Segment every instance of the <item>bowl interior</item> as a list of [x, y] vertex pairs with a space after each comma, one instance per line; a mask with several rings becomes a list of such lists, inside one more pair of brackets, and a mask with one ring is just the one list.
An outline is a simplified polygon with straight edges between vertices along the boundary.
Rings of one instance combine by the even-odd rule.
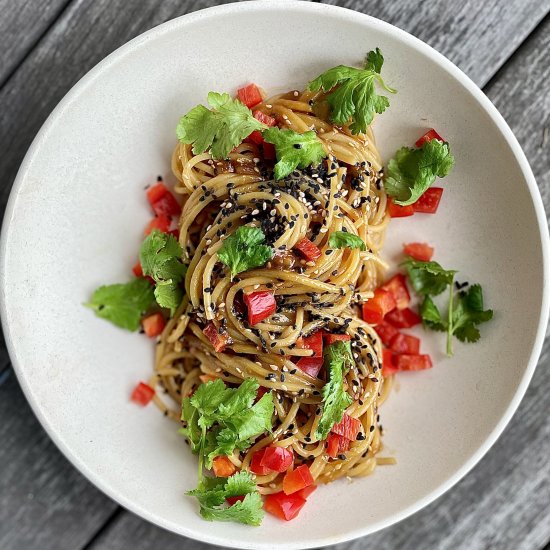
[[[384, 23], [350, 12], [307, 3], [281, 4], [269, 2], [216, 8], [176, 20], [143, 35], [114, 54], [82, 80], [56, 110], [35, 142], [20, 173], [6, 217], [2, 279], [4, 327], [18, 376], [37, 414], [59, 446], [82, 471], [112, 497], [148, 519], [181, 534], [226, 546], [318, 546], [366, 534], [410, 514], [449, 487], [479, 458], [500, 431], [527, 385], [544, 295], [543, 251], [528, 167], [506, 127], [465, 77], [428, 47]], [[82, 304], [98, 284], [129, 280], [144, 226], [151, 215], [142, 189], [160, 173], [168, 179], [177, 119], [211, 90], [231, 92], [251, 79], [272, 92], [303, 87], [308, 80], [334, 64], [360, 64], [366, 52], [378, 45], [385, 55], [384, 78], [400, 92], [390, 98], [391, 108], [376, 120], [375, 133], [385, 159], [402, 144], [411, 144], [426, 128], [434, 126], [450, 142], [457, 161], [454, 172], [444, 182], [445, 191], [438, 215], [393, 220], [384, 257], [397, 263], [402, 242], [426, 241], [435, 246], [437, 261], [460, 271], [458, 279], [483, 283], [487, 305], [495, 310], [495, 320], [482, 328], [482, 340], [474, 345], [457, 344], [454, 359], [445, 358], [442, 334], [422, 334], [424, 349], [434, 355], [434, 370], [399, 377], [395, 390], [381, 411], [386, 455], [397, 457], [398, 466], [378, 468], [370, 478], [338, 482], [319, 489], [296, 521], [284, 525], [269, 516], [258, 529], [231, 524], [206, 523], [198, 516], [195, 502], [183, 493], [196, 485], [196, 463], [174, 426], [151, 407], [143, 409], [129, 403], [128, 395], [137, 380], [149, 377], [154, 345], [138, 334], [128, 334], [95, 317]]]

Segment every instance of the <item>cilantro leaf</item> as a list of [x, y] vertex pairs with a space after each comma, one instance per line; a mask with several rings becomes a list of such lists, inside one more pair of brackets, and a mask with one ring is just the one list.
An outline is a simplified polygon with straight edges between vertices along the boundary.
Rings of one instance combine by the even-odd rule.
[[272, 248], [265, 244], [265, 236], [262, 230], [254, 227], [242, 226], [224, 240], [222, 245], [218, 252], [218, 256], [221, 261], [230, 268], [232, 276], [252, 268], [262, 266], [273, 257], [274, 252]]
[[183, 290], [178, 286], [185, 275], [187, 268], [181, 261], [183, 251], [180, 245], [173, 235], [154, 230], [146, 238], [143, 242], [140, 249], [140, 260], [144, 274], [153, 278], [156, 284], [154, 294], [158, 304], [162, 307], [170, 308], [172, 315], [183, 299]]
[[232, 390], [226, 387], [222, 379], [218, 379], [205, 384], [201, 384], [190, 399], [190, 403], [198, 412], [200, 416], [197, 424], [201, 427], [209, 428], [218, 420], [218, 409], [223, 402], [228, 399], [232, 392]]
[[385, 189], [388, 195], [392, 197], [395, 203], [402, 206], [409, 205], [417, 201], [424, 192], [434, 183], [436, 176], [441, 178], [449, 174], [454, 164], [454, 157], [450, 152], [449, 144], [434, 139], [423, 143], [421, 148], [414, 149], [406, 147], [400, 148], [389, 162], [385, 182]]
[[344, 390], [344, 377], [346, 373], [353, 364], [350, 342], [338, 341], [324, 348], [324, 364], [327, 374], [327, 381], [322, 391], [323, 400], [322, 415], [315, 432], [315, 437], [321, 440], [326, 439], [333, 425], [341, 421], [345, 410], [352, 402], [352, 397]]
[[425, 262], [411, 259], [401, 263], [407, 270], [410, 282], [417, 294], [426, 296], [427, 295], [435, 296], [443, 292], [453, 281], [455, 270], [444, 270], [438, 262], [433, 261]]
[[262, 130], [266, 126], [255, 118], [250, 110], [244, 104], [225, 93], [221, 94], [214, 92], [209, 92], [207, 99], [211, 110], [201, 105], [195, 107], [180, 119], [176, 132], [179, 142], [193, 144], [193, 154], [201, 154], [209, 148], [214, 159], [224, 159], [228, 157], [230, 151], [239, 144], [255, 130]]
[[474, 284], [465, 292], [461, 293], [455, 298], [456, 304], [453, 309], [452, 316], [452, 332], [461, 342], [477, 342], [481, 336], [477, 325], [491, 320], [493, 316], [493, 310], [484, 310], [482, 289], [479, 284]]
[[288, 129], [281, 129], [273, 127], [263, 131], [263, 136], [266, 142], [275, 145], [277, 161], [274, 172], [276, 181], [287, 176], [296, 168], [306, 168], [311, 165], [318, 165], [327, 154], [322, 143], [318, 138], [314, 131], [309, 131], [301, 134]]
[[390, 93], [396, 93], [393, 89], [387, 86], [379, 73], [383, 63], [383, 57], [379, 49], [368, 53], [365, 68], [362, 69], [341, 65], [328, 70], [309, 83], [309, 89], [315, 92], [321, 90], [327, 93], [327, 101], [331, 109], [331, 119], [334, 123], [343, 125], [348, 123], [351, 119], [350, 129], [353, 134], [364, 132], [372, 121], [375, 113], [382, 113], [389, 105], [388, 97], [377, 94], [375, 84], [377, 83]]
[[141, 318], [146, 311], [154, 302], [154, 298], [153, 289], [148, 281], [142, 278], [138, 278], [128, 283], [107, 285], [102, 286], [95, 290], [89, 302], [85, 303], [84, 305], [94, 310], [96, 315], [107, 320], [120, 327], [132, 331], [139, 329]]
[[187, 397], [182, 400], [182, 412], [181, 419], [186, 421], [186, 427], [180, 428], [179, 432], [189, 440], [191, 446], [191, 450], [195, 453], [199, 450], [201, 441], [202, 433], [201, 429], [198, 424], [199, 416], [198, 410], [192, 405], [189, 397]]
[[259, 384], [255, 378], [247, 378], [234, 390], [231, 393], [229, 397], [219, 405], [217, 415], [219, 420], [224, 420], [251, 408], [253, 404]]
[[[228, 478], [203, 478], [196, 489], [188, 492], [188, 496], [194, 496], [198, 499], [200, 506], [200, 512], [203, 518], [208, 520], [233, 521], [251, 525], [259, 525], [263, 517], [262, 500], [250, 472], [241, 471]], [[244, 496], [244, 500], [229, 506], [224, 506], [227, 497]]]
[[339, 249], [347, 247], [353, 249], [358, 248], [363, 251], [366, 250], [366, 246], [364, 242], [357, 236], [347, 232], [341, 231], [335, 231], [330, 235], [328, 243], [330, 247]]
[[433, 330], [443, 332], [447, 331], [447, 323], [442, 318], [438, 308], [433, 301], [430, 296], [426, 295], [420, 307], [420, 314], [422, 318], [424, 326]]

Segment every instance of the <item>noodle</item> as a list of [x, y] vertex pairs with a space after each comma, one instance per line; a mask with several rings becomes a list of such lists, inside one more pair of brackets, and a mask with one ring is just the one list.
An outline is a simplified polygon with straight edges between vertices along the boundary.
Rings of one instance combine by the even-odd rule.
[[[329, 157], [324, 165], [296, 172], [281, 181], [272, 181], [269, 167], [256, 144], [243, 143], [232, 151], [227, 161], [214, 161], [209, 153], [193, 155], [190, 145], [178, 143], [173, 152], [172, 169], [178, 181], [176, 191], [183, 196], [184, 203], [180, 223], [180, 242], [188, 268], [185, 284], [186, 298], [167, 325], [157, 345], [154, 374], [149, 383], [164, 390], [176, 407], [170, 407], [156, 394], [154, 401], [164, 414], [179, 422], [182, 397], [188, 396], [204, 380], [219, 378], [234, 385], [253, 377], [265, 388], [273, 391], [275, 410], [273, 434], [260, 436], [246, 452], [235, 451], [230, 459], [237, 467], [248, 468], [253, 454], [269, 444], [293, 448], [296, 462], [306, 462], [317, 482], [326, 483], [341, 477], [368, 476], [378, 464], [389, 464], [393, 459], [377, 457], [382, 445], [377, 410], [391, 387], [391, 378], [384, 381], [381, 371], [381, 342], [371, 326], [360, 319], [359, 306], [380, 283], [386, 264], [379, 258], [389, 217], [386, 213], [386, 195], [381, 185], [382, 165], [370, 127], [366, 134], [352, 135], [347, 128], [335, 127], [312, 109], [314, 94], [291, 92], [268, 99], [255, 108], [277, 119], [279, 126], [302, 132], [315, 129]], [[364, 438], [353, 441], [349, 450], [333, 460], [326, 455], [325, 444], [314, 436], [320, 417], [323, 381], [301, 371], [291, 359], [311, 355], [313, 351], [299, 347], [298, 339], [320, 329], [350, 334], [355, 366], [346, 375], [347, 392], [355, 399], [346, 412], [361, 421]], [[262, 228], [277, 254], [264, 267], [246, 271], [231, 280], [217, 254], [225, 237], [244, 224]], [[271, 288], [277, 300], [278, 313], [250, 328], [241, 314], [241, 291]], [[329, 248], [328, 235], [342, 230], [358, 236], [366, 245], [366, 250]], [[224, 352], [216, 353], [202, 329], [210, 322], [228, 333], [232, 341]], [[292, 248], [306, 235], [323, 253], [316, 263], [294, 256]], [[262, 495], [281, 491], [282, 475], [275, 473], [255, 478]]]

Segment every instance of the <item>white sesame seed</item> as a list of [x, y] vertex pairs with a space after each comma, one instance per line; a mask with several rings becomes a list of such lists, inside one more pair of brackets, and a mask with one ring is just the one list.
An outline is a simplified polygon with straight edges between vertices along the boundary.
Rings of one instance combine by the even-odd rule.
[[259, 210], [258, 209], [254, 209], [251, 214], [253, 215], [257, 215], [259, 214]]

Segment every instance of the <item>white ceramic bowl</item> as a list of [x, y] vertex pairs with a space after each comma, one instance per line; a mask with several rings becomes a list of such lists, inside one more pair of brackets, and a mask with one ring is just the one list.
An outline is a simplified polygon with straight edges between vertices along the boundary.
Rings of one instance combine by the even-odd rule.
[[[450, 488], [482, 457], [506, 425], [527, 388], [541, 348], [548, 309], [548, 238], [542, 203], [528, 163], [510, 129], [483, 93], [455, 66], [424, 43], [381, 21], [350, 11], [314, 3], [270, 2], [225, 5], [188, 15], [155, 28], [116, 51], [85, 76], [60, 103], [33, 142], [18, 175], [6, 213], [2, 235], [2, 320], [12, 361], [29, 402], [52, 439], [79, 470], [108, 495], [142, 517], [182, 535], [225, 546], [295, 548], [321, 546], [365, 535], [408, 516]], [[387, 112], [377, 118], [375, 129], [385, 158], [403, 144], [412, 144], [425, 128], [435, 126], [450, 142], [457, 160], [454, 172], [445, 181], [445, 194], [438, 214], [393, 221], [385, 256], [395, 261], [403, 241], [429, 241], [436, 247], [436, 257], [443, 265], [461, 270], [460, 278], [483, 283], [487, 305], [495, 309], [495, 321], [483, 326], [481, 343], [457, 346], [454, 359], [444, 358], [442, 335], [423, 336], [437, 364], [432, 371], [399, 375], [397, 389], [382, 410], [386, 452], [398, 458], [398, 466], [378, 468], [373, 476], [350, 483], [344, 480], [319, 489], [297, 519], [287, 524], [268, 516], [260, 528], [202, 521], [194, 501], [183, 494], [196, 485], [196, 463], [174, 427], [152, 407], [142, 409], [129, 402], [129, 393], [136, 381], [149, 376], [153, 354], [152, 343], [142, 336], [126, 333], [95, 317], [81, 305], [99, 283], [128, 280], [149, 212], [142, 189], [159, 174], [168, 175], [177, 119], [212, 90], [234, 92], [237, 86], [252, 80], [272, 91], [300, 87], [326, 68], [342, 63], [359, 64], [367, 50], [379, 46], [385, 55], [384, 79], [399, 91]]]

